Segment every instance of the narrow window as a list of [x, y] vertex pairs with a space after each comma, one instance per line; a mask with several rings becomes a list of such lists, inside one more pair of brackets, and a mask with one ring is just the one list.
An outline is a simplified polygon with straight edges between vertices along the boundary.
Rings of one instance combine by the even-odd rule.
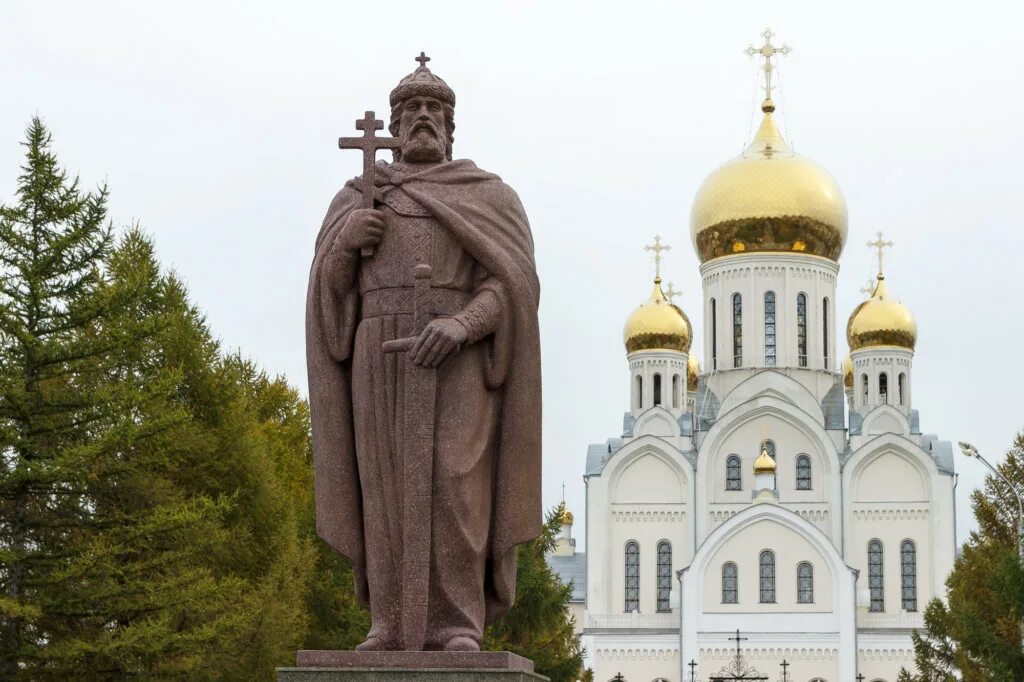
[[766, 291], [764, 300], [765, 366], [776, 366], [776, 324], [775, 293]]
[[879, 396], [881, 404], [887, 403], [888, 383], [888, 378], [887, 373], [882, 372], [879, 376]]
[[625, 613], [631, 613], [635, 611], [639, 611], [639, 545], [636, 541], [631, 541], [626, 544], [625, 551]]
[[770, 550], [761, 551], [760, 558], [760, 603], [775, 603], [775, 556]]
[[641, 375], [637, 375], [635, 379], [635, 403], [636, 409], [641, 409], [643, 405], [643, 399], [642, 401], [643, 391], [643, 380]]
[[654, 391], [653, 406], [660, 406], [662, 402], [662, 381], [660, 373], [655, 373], [653, 377], [653, 387]]
[[741, 490], [741, 461], [738, 455], [731, 455], [727, 458], [726, 467], [726, 490]]
[[802, 454], [797, 457], [796, 466], [796, 490], [811, 490], [811, 462], [809, 456]]
[[660, 541], [657, 547], [657, 612], [671, 612], [671, 607], [670, 598], [672, 583], [672, 551], [671, 544], [667, 541]]
[[737, 568], [735, 563], [729, 562], [722, 565], [722, 603], [727, 604], [734, 604], [738, 603], [738, 587]]
[[869, 611], [874, 612], [884, 612], [884, 587], [883, 564], [883, 553], [882, 544], [877, 540], [873, 540], [869, 543], [868, 552], [868, 583], [870, 595], [870, 604]]
[[829, 369], [829, 300], [826, 296], [822, 301], [822, 305], [823, 317], [822, 315], [823, 325], [823, 366], [824, 369]]
[[809, 563], [803, 562], [798, 565], [797, 576], [797, 587], [798, 603], [804, 603], [806, 604], [813, 603], [813, 566]]
[[672, 404], [673, 408], [680, 408], [681, 397], [680, 378], [679, 374], [674, 374], [672, 380]]
[[867, 374], [862, 374], [862, 387], [863, 405], [867, 405], [869, 401], [869, 380]]
[[909, 611], [917, 611], [916, 568], [916, 549], [913, 541], [907, 540], [901, 544], [901, 577], [902, 609]]
[[797, 334], [798, 356], [798, 363], [800, 367], [807, 367], [807, 317], [806, 294], [800, 293], [797, 298]]
[[906, 404], [906, 373], [900, 373], [898, 379], [899, 404], [902, 406]]
[[740, 294], [737, 293], [733, 295], [733, 337], [734, 367], [738, 368], [742, 366], [742, 300]]
[[713, 297], [711, 300], [711, 324], [712, 346], [712, 368], [713, 370], [717, 369], [717, 320], [716, 301]]
[[761, 450], [767, 451], [768, 455], [774, 460], [776, 459], [776, 446], [773, 440], [765, 440], [761, 442], [761, 447], [758, 453], [759, 455]]

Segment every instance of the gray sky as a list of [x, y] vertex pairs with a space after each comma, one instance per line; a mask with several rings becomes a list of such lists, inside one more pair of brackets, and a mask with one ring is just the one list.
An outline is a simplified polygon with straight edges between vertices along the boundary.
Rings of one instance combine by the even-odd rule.
[[[658, 231], [673, 247], [664, 266], [701, 338], [700, 280], [687, 226], [692, 197], [705, 175], [741, 150], [754, 122], [756, 64], [742, 52], [768, 24], [794, 50], [781, 66], [777, 102], [785, 132], [797, 151], [823, 164], [837, 178], [850, 208], [850, 238], [840, 262], [839, 332], [873, 268], [865, 242], [880, 228], [897, 244], [886, 258], [890, 291], [913, 309], [920, 327], [913, 390], [924, 431], [973, 442], [990, 458], [999, 460], [1024, 421], [1020, 399], [1022, 316], [1020, 190], [1024, 109], [1021, 81], [1021, 5], [1015, 2], [816, 2], [624, 2], [158, 3], [6, 2], [0, 19], [0, 195], [6, 202], [14, 187], [25, 125], [35, 112], [45, 117], [63, 162], [88, 184], [108, 179], [115, 223], [138, 221], [154, 237], [161, 260], [182, 275], [218, 338], [305, 389], [303, 302], [314, 236], [334, 191], [361, 169], [359, 155], [335, 146], [366, 108], [386, 114], [388, 93], [422, 49], [458, 95], [455, 153], [501, 175], [520, 194], [532, 223], [542, 284], [541, 328], [544, 371], [544, 501], [555, 505], [566, 482], [570, 507], [582, 518], [585, 445], [618, 434], [627, 404], [627, 374], [620, 330], [628, 312], [648, 295], [652, 264], [642, 248]], [[961, 534], [968, 520], [967, 493], [983, 479], [980, 464], [958, 457]]]

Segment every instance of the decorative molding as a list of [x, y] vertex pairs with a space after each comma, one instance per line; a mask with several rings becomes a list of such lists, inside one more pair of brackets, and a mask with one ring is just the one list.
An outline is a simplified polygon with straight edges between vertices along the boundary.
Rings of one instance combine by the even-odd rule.
[[[779, 506], [795, 513], [811, 523], [823, 523], [829, 520], [829, 511], [827, 508], [819, 509], [805, 509], [797, 508], [795, 509], [784, 504], [780, 504]], [[719, 511], [710, 511], [709, 516], [711, 520], [712, 527], [716, 527], [744, 509], [740, 509]]]
[[929, 515], [929, 507], [925, 505], [916, 505], [912, 507], [897, 506], [901, 503], [888, 503], [878, 504], [854, 502], [852, 512], [855, 521], [870, 521], [925, 520]]
[[912, 647], [897, 649], [887, 648], [883, 649], [863, 648], [858, 648], [858, 659], [870, 661], [905, 661], [914, 659], [914, 651]]
[[680, 522], [684, 520], [686, 515], [685, 511], [651, 510], [637, 511], [612, 511], [612, 520], [616, 522]]
[[[743, 651], [745, 659], [766, 658], [784, 658], [798, 660], [834, 660], [838, 654], [838, 649], [830, 648], [813, 648], [765, 647], [761, 648], [755, 647], [744, 647]], [[710, 659], [722, 659], [729, 660], [735, 657], [735, 648], [723, 647], [725, 648], [700, 648], [699, 652], [702, 657]]]
[[610, 648], [606, 649], [598, 648], [596, 652], [597, 659], [606, 661], [651, 660], [655, 661], [662, 660], [672, 661], [678, 659], [678, 648]]

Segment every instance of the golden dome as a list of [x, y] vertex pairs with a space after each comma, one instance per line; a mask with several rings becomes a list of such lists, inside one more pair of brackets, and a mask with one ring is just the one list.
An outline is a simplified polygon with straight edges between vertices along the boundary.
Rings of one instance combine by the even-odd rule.
[[763, 119], [753, 141], [740, 156], [725, 163], [710, 174], [698, 190], [691, 211], [691, 238], [701, 262], [725, 255], [755, 252], [798, 252], [838, 259], [847, 237], [847, 210], [844, 197], [832, 176], [819, 165], [794, 153], [782, 137], [773, 119], [774, 104], [767, 98], [762, 107]]
[[876, 287], [870, 298], [857, 306], [852, 313], [847, 324], [847, 340], [851, 350], [880, 346], [895, 346], [913, 350], [916, 344], [917, 332], [916, 321], [907, 307], [889, 297], [885, 284], [884, 275], [878, 274]]
[[573, 514], [567, 509], [563, 502], [562, 506], [562, 510], [560, 516], [560, 525], [573, 525], [574, 519]]
[[760, 474], [776, 474], [776, 462], [768, 453], [767, 449], [763, 448], [759, 456], [754, 463], [754, 471], [755, 475]]
[[624, 329], [624, 342], [628, 353], [646, 350], [669, 350], [686, 352], [690, 350], [692, 339], [692, 328], [687, 317], [679, 307], [668, 301], [661, 287], [661, 278], [656, 276], [651, 296], [633, 312], [627, 320]]
[[842, 362], [843, 383], [845, 388], [853, 388], [854, 384], [854, 379], [852, 359], [848, 353], [844, 358]]
[[688, 392], [692, 393], [696, 391], [698, 386], [698, 377], [700, 370], [699, 363], [694, 353], [689, 353], [688, 357], [687, 378], [687, 388]]

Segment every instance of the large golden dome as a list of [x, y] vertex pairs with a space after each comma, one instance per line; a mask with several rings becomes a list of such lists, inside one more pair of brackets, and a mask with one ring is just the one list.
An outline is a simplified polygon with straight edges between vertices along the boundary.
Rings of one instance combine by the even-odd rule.
[[917, 337], [917, 328], [915, 319], [907, 307], [889, 297], [883, 275], [879, 273], [875, 288], [870, 298], [857, 306], [852, 313], [847, 324], [847, 340], [851, 350], [879, 346], [894, 346], [914, 350]]
[[847, 237], [847, 210], [844, 197], [832, 176], [819, 165], [794, 153], [782, 136], [773, 119], [774, 104], [767, 98], [762, 107], [764, 116], [753, 141], [740, 156], [723, 164], [709, 175], [698, 191], [691, 210], [691, 238], [701, 262], [727, 255], [755, 252], [798, 252], [838, 259]]
[[656, 276], [651, 296], [633, 312], [627, 320], [624, 329], [624, 342], [628, 353], [646, 350], [672, 350], [682, 352], [689, 352], [692, 341], [692, 328], [687, 317], [679, 307], [668, 301], [661, 287], [661, 278]]

